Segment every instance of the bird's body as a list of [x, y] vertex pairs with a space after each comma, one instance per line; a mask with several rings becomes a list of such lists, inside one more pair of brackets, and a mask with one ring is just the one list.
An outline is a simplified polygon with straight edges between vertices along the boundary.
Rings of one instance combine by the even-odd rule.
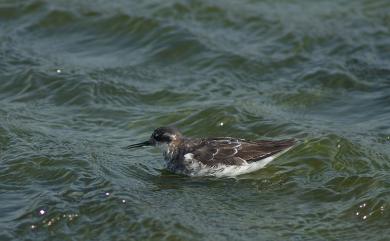
[[260, 140], [252, 141], [229, 137], [205, 138], [192, 138], [184, 137], [176, 128], [168, 127], [162, 127], [155, 130], [150, 139], [146, 142], [129, 146], [129, 148], [147, 145], [152, 145], [160, 147], [163, 151], [164, 157], [168, 169], [174, 172], [194, 176], [202, 176], [206, 175], [219, 176], [227, 176], [238, 175], [251, 172], [259, 169], [263, 167], [275, 158], [289, 149], [295, 144], [295, 140], [268, 141]]

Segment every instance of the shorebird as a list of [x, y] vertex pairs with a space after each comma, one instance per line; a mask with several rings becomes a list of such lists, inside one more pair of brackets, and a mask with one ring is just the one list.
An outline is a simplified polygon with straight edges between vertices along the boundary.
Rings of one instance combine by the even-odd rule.
[[177, 128], [173, 127], [161, 127], [156, 129], [147, 141], [130, 145], [126, 148], [133, 148], [147, 146], [155, 146], [161, 148], [168, 168], [170, 171], [191, 176], [234, 176], [255, 171], [262, 168], [267, 164], [294, 146], [296, 142], [292, 139], [274, 141], [268, 140], [256, 140], [252, 141], [248, 140], [230, 137], [192, 138], [183, 136]]

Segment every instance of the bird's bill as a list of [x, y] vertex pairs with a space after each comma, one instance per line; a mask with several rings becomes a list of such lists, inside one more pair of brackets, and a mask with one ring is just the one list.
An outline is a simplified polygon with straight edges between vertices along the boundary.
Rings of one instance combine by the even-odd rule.
[[129, 149], [140, 147], [146, 146], [150, 146], [153, 144], [149, 141], [144, 141], [146, 142], [140, 142], [142, 143], [133, 144], [126, 147]]

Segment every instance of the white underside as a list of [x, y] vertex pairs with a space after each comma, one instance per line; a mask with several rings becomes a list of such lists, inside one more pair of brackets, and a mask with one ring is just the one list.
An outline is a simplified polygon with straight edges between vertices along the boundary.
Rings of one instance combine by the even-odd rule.
[[[269, 163], [282, 154], [289, 150], [290, 148], [287, 149], [274, 155], [258, 161], [247, 164], [239, 165], [229, 165], [207, 166], [198, 161], [193, 158], [193, 154], [189, 153], [185, 155], [185, 165], [186, 169], [183, 171], [171, 170], [175, 172], [191, 176], [205, 176], [226, 177], [230, 177], [250, 173], [256, 171], [265, 167]], [[169, 162], [168, 167], [169, 169]]]

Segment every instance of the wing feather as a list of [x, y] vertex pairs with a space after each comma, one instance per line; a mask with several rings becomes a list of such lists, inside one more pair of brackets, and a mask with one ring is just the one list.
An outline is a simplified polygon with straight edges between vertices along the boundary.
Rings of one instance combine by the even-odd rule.
[[206, 165], [214, 166], [219, 164], [230, 165], [240, 165], [260, 160], [273, 155], [286, 149], [295, 144], [295, 140], [267, 141], [260, 140], [256, 141], [248, 141], [248, 140], [225, 137], [225, 138], [203, 139], [197, 149], [193, 151], [194, 158]]

